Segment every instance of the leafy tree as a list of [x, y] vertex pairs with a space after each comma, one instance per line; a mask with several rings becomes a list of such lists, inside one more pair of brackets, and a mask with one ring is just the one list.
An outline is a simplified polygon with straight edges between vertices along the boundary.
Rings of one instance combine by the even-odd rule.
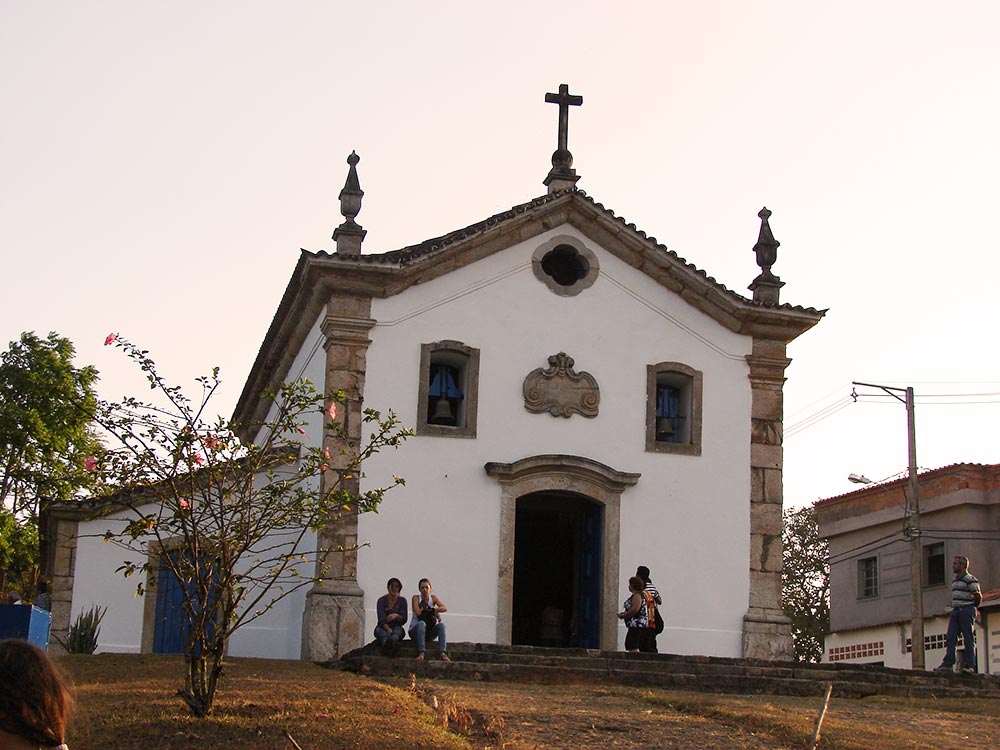
[[37, 527], [29, 522], [19, 522], [12, 512], [0, 506], [0, 596], [5, 596], [9, 590], [14, 589], [20, 592], [22, 600], [32, 593], [36, 575], [39, 545]]
[[792, 635], [796, 661], [820, 662], [824, 649], [824, 635], [829, 629], [830, 620], [829, 605], [829, 551], [827, 541], [819, 536], [816, 510], [810, 506], [799, 509], [786, 509], [783, 513], [783, 542], [782, 599], [784, 613], [792, 620]]
[[[0, 356], [0, 505], [18, 527], [18, 539], [23, 540], [34, 534], [36, 544], [31, 556], [31, 568], [36, 570], [38, 563], [37, 522], [39, 513], [48, 502], [68, 500], [92, 486], [92, 477], [84, 470], [85, 457], [100, 454], [100, 445], [91, 428], [96, 399], [94, 388], [98, 375], [93, 367], [73, 367], [74, 347], [70, 341], [53, 332], [44, 340], [27, 331]], [[3, 543], [8, 550], [13, 541], [9, 539]]]
[[[180, 605], [185, 663], [185, 685], [179, 694], [197, 717], [211, 714], [227, 642], [237, 630], [265, 614], [277, 601], [325, 576], [325, 554], [313, 533], [347, 515], [377, 510], [387, 490], [404, 481], [395, 476], [389, 486], [358, 492], [362, 462], [383, 448], [397, 446], [412, 432], [402, 427], [391, 410], [386, 417], [371, 409], [364, 410], [361, 423], [372, 430], [366, 442], [350, 441], [336, 418], [345, 393], [319, 394], [307, 380], [284, 384], [275, 392], [268, 421], [249, 432], [261, 436], [258, 443], [243, 443], [237, 438], [235, 426], [223, 417], [207, 422], [205, 412], [220, 383], [217, 370], [197, 380], [202, 393], [192, 401], [177, 387], [166, 384], [148, 353], [112, 334], [106, 342], [120, 348], [144, 371], [157, 402], [151, 403], [132, 398], [98, 405], [97, 421], [114, 441], [102, 458], [87, 463], [102, 480], [101, 493], [109, 504], [109, 529], [103, 539], [134, 554], [118, 569], [127, 577], [137, 577], [136, 594], [144, 595], [147, 574], [164, 568], [179, 581], [183, 593]], [[322, 422], [332, 439], [324, 446], [309, 445], [302, 436]]]

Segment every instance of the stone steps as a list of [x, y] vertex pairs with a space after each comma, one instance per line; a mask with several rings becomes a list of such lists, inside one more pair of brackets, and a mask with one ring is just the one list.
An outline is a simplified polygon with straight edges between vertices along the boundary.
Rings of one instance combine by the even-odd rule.
[[383, 657], [374, 643], [346, 654], [340, 661], [326, 665], [373, 676], [418, 676], [457, 680], [498, 681], [543, 684], [613, 684], [667, 688], [705, 692], [810, 696], [823, 694], [828, 683], [833, 685], [834, 696], [856, 698], [878, 695], [913, 697], [986, 697], [1000, 699], [1000, 680], [990, 675], [953, 675], [852, 664], [804, 664], [746, 659], [668, 654], [633, 654], [582, 649], [568, 649], [453, 642], [448, 649], [452, 662], [440, 661], [434, 645], [430, 643], [426, 661], [417, 662], [415, 644], [406, 640], [396, 658]]

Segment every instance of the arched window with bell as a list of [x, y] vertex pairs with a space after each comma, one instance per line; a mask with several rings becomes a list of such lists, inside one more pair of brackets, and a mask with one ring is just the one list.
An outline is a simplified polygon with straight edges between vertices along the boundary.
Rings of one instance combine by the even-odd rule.
[[454, 340], [444, 340], [421, 345], [420, 379], [418, 407], [417, 434], [447, 437], [475, 437], [478, 395], [479, 350]]
[[646, 450], [650, 452], [672, 453], [686, 455], [701, 455], [701, 443], [702, 373], [680, 362], [662, 362], [647, 367]]

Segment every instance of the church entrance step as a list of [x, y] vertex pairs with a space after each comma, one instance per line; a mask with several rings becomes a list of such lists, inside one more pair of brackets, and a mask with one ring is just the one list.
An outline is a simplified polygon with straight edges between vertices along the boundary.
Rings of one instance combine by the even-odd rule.
[[449, 644], [450, 663], [441, 660], [434, 643], [429, 644], [425, 660], [417, 661], [415, 643], [405, 640], [395, 658], [384, 657], [374, 642], [326, 665], [375, 677], [405, 677], [411, 674], [439, 679], [520, 682], [543, 684], [619, 684], [707, 692], [789, 695], [823, 695], [827, 684], [833, 684], [835, 696], [853, 698], [881, 695], [908, 697], [975, 697], [1000, 698], [1000, 680], [990, 675], [953, 675], [852, 664], [804, 664], [746, 659], [668, 654], [636, 654], [580, 649], [567, 649], [458, 642]]

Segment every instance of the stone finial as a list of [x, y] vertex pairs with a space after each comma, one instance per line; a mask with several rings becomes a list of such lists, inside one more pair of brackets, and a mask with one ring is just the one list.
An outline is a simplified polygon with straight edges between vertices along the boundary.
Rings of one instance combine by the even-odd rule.
[[771, 272], [772, 265], [776, 262], [777, 250], [780, 244], [774, 237], [769, 224], [769, 218], [773, 213], [765, 207], [758, 213], [761, 223], [758, 240], [753, 249], [756, 255], [756, 261], [762, 272], [751, 284], [748, 289], [753, 291], [753, 301], [766, 305], [775, 305], [779, 304], [780, 288], [785, 285], [779, 278]]
[[568, 107], [573, 106], [580, 106], [583, 102], [583, 96], [569, 94], [569, 88], [567, 84], [560, 84], [558, 93], [546, 93], [545, 98], [546, 103], [556, 103], [559, 107], [557, 149], [553, 154], [551, 159], [552, 167], [542, 184], [547, 185], [549, 194], [575, 185], [579, 178], [572, 166], [574, 158], [568, 148]]
[[356, 166], [361, 159], [354, 150], [346, 159], [349, 166], [349, 171], [345, 184], [338, 197], [341, 204], [341, 212], [346, 220], [334, 230], [332, 237], [336, 242], [336, 251], [338, 255], [349, 256], [355, 256], [360, 255], [362, 242], [366, 234], [366, 230], [356, 223], [355, 218], [361, 210], [361, 204], [364, 193], [360, 186]]

